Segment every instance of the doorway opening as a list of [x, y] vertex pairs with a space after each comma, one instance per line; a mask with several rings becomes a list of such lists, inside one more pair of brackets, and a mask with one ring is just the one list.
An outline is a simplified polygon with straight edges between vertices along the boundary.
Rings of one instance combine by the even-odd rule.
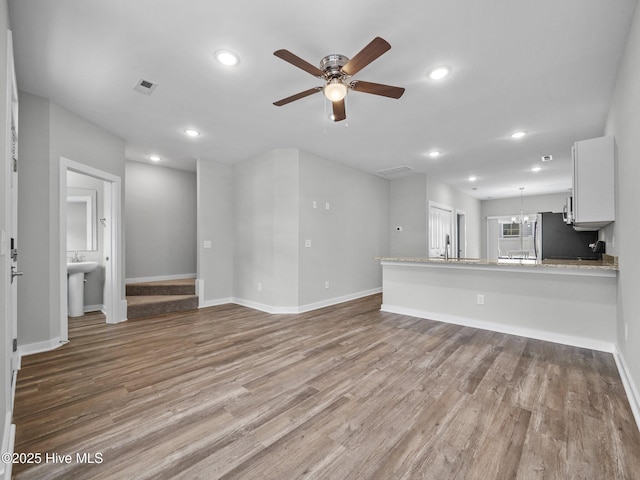
[[122, 305], [121, 294], [122, 287], [120, 262], [121, 242], [121, 233], [119, 228], [121, 216], [121, 178], [111, 174], [77, 162], [61, 157], [60, 162], [59, 188], [60, 198], [60, 301], [61, 337], [62, 342], [68, 341], [68, 302], [67, 264], [69, 247], [67, 243], [67, 219], [68, 215], [67, 202], [68, 172], [91, 177], [101, 183], [102, 189], [101, 213], [91, 220], [96, 224], [96, 229], [101, 232], [102, 245], [100, 249], [101, 261], [104, 267], [104, 284], [101, 309], [105, 315], [106, 323], [117, 323], [127, 318], [122, 313], [127, 307]]

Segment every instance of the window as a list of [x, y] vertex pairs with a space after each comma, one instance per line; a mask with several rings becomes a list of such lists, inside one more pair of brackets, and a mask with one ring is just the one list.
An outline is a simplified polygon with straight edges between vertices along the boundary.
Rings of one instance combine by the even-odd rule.
[[504, 223], [506, 224], [502, 224], [502, 238], [519, 237], [520, 233], [520, 224], [518, 223]]
[[501, 238], [510, 238], [519, 237], [522, 229], [522, 236], [525, 237], [532, 236], [533, 232], [533, 223], [526, 223], [522, 224], [513, 222], [515, 223], [505, 223], [501, 224], [502, 229], [501, 232]]

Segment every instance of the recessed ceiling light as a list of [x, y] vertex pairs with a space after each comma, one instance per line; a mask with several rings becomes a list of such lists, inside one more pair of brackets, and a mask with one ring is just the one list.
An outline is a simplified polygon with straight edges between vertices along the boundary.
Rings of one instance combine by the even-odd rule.
[[149, 158], [151, 161], [158, 162], [161, 160], [161, 157], [157, 155], [150, 155]]
[[218, 62], [226, 66], [236, 66], [239, 62], [239, 57], [234, 53], [228, 50], [219, 50], [215, 52], [214, 56]]
[[428, 153], [427, 155], [431, 158], [435, 158], [439, 157], [442, 153], [441, 151], [434, 150], [429, 152]]
[[530, 169], [532, 170], [530, 171], [535, 172], [540, 172], [542, 169], [542, 167], [537, 166]]
[[519, 139], [525, 136], [526, 134], [526, 132], [522, 131], [517, 131], [510, 134], [510, 138], [515, 139]]
[[477, 179], [478, 178], [474, 176], [470, 176], [468, 179], [468, 181], [473, 182], [475, 182]]
[[187, 129], [186, 131], [185, 129], [185, 134], [190, 137], [196, 137], [200, 135], [200, 134], [197, 130], [193, 129]]
[[442, 66], [434, 68], [430, 71], [428, 75], [430, 79], [435, 80], [440, 80], [448, 76], [451, 72], [451, 68], [446, 66]]

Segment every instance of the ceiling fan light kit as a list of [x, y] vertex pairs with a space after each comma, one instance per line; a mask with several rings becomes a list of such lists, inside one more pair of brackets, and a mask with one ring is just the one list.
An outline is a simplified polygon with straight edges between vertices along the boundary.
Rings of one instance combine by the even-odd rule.
[[355, 91], [383, 96], [396, 99], [400, 98], [404, 92], [404, 88], [356, 80], [349, 81], [351, 77], [375, 60], [391, 48], [390, 44], [380, 37], [376, 37], [356, 55], [351, 59], [341, 54], [331, 54], [326, 56], [320, 61], [319, 68], [314, 66], [287, 50], [277, 50], [274, 55], [318, 78], [324, 80], [325, 84], [299, 93], [273, 103], [277, 106], [282, 106], [320, 91], [333, 103], [333, 120], [337, 122], [346, 119], [345, 103], [344, 99], [350, 89]]
[[339, 79], [335, 77], [335, 79], [330, 80], [324, 88], [324, 93], [327, 99], [333, 102], [341, 101], [346, 97], [348, 89], [346, 85]]

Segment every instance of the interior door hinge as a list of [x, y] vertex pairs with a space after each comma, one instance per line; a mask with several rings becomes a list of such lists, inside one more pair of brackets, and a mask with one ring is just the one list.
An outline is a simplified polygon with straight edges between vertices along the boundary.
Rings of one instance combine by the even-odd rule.
[[18, 163], [16, 158], [13, 158], [13, 172], [16, 173], [18, 172]]
[[14, 338], [13, 341], [12, 346], [13, 344], [13, 351], [14, 353], [17, 352], [18, 346], [17, 338]]

